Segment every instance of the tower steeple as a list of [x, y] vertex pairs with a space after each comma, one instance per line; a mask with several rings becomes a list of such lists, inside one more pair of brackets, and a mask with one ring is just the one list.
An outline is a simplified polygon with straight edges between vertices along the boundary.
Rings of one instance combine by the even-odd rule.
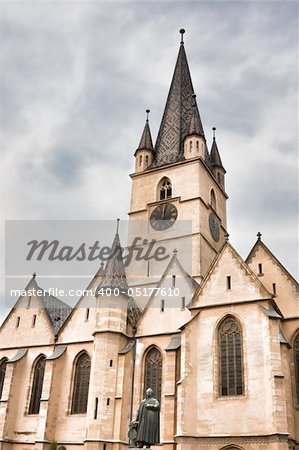
[[135, 168], [135, 172], [139, 172], [144, 170], [153, 162], [154, 151], [151, 134], [149, 123], [149, 115], [150, 111], [148, 108], [146, 111], [147, 116], [146, 121], [142, 135], [137, 149], [136, 150], [134, 155], [136, 159]]
[[[138, 319], [140, 315], [140, 311], [133, 298], [127, 294], [129, 289], [126, 277], [124, 261], [123, 260], [123, 250], [120, 243], [119, 233], [118, 232], [120, 219], [117, 219], [117, 229], [111, 249], [111, 255], [106, 264], [105, 270], [102, 277], [102, 280], [98, 287], [96, 295], [100, 297], [100, 303], [102, 310], [106, 307], [110, 308], [114, 300], [114, 297], [119, 300], [119, 307], [123, 302], [123, 308], [126, 312], [127, 317], [132, 326], [135, 327]], [[105, 297], [106, 288], [110, 290], [112, 296]], [[106, 319], [103, 317], [102, 323], [106, 324]], [[125, 329], [126, 326], [124, 322], [122, 325]], [[121, 296], [124, 301], [121, 301]], [[117, 291], [120, 295], [116, 294]]]
[[118, 230], [118, 226], [119, 218], [117, 221], [117, 228], [113, 243], [111, 249], [111, 255], [106, 264], [104, 275], [102, 281], [99, 286], [99, 290], [100, 289], [112, 288], [110, 289], [118, 288], [122, 292], [126, 293], [128, 290], [128, 286], [126, 278], [125, 269], [122, 254], [122, 250], [119, 237]]
[[217, 128], [213, 127], [213, 141], [210, 154], [210, 165], [212, 169], [212, 171], [215, 177], [221, 186], [224, 188], [224, 176], [226, 172], [223, 166], [217, 144], [215, 134], [216, 129]]
[[[200, 135], [204, 137], [204, 133], [197, 105], [195, 104], [193, 112], [192, 99], [194, 91], [185, 51], [183, 39], [181, 39], [179, 51], [170, 88], [163, 116], [155, 145], [155, 156], [152, 167], [158, 167], [170, 164], [178, 161], [184, 159], [184, 140], [189, 133], [192, 115], [196, 116], [196, 120], [197, 130]], [[180, 30], [182, 38], [185, 30]]]

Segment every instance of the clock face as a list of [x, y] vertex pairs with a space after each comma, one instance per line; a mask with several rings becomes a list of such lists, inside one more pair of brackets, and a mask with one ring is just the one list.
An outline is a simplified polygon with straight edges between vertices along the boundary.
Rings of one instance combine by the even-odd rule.
[[209, 219], [209, 226], [212, 237], [216, 243], [217, 241], [218, 243], [220, 236], [220, 228], [218, 219], [215, 213], [214, 212], [210, 212]]
[[156, 207], [152, 212], [150, 216], [150, 223], [152, 227], [156, 230], [165, 230], [169, 228], [173, 225], [177, 218], [178, 213], [177, 209], [173, 204], [169, 203], [165, 203]]

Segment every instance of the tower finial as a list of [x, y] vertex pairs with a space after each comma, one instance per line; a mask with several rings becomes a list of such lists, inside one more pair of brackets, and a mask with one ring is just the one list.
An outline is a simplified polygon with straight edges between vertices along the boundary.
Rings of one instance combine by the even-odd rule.
[[181, 42], [179, 43], [184, 44], [183, 36], [185, 32], [185, 30], [184, 29], [180, 29], [179, 31], [181, 35]]
[[147, 116], [146, 117], [146, 122], [150, 121], [149, 120], [149, 115], [150, 111], [148, 108], [146, 111]]
[[36, 273], [35, 271], [32, 275], [33, 278], [36, 278]]
[[215, 135], [216, 127], [214, 127], [212, 128], [213, 132], [213, 138], [215, 141]]
[[260, 241], [262, 236], [262, 233], [258, 232], [257, 235], [258, 240]]
[[116, 232], [118, 235], [119, 229], [119, 224], [120, 220], [118, 217], [117, 222]]

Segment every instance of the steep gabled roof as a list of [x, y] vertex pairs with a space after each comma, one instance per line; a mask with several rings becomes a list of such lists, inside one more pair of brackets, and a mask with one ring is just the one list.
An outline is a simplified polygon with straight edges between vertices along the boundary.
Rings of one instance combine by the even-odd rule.
[[222, 258], [226, 251], [228, 250], [234, 258], [238, 261], [239, 265], [245, 272], [250, 278], [254, 284], [258, 287], [260, 291], [263, 295], [265, 299], [273, 299], [273, 294], [269, 292], [265, 286], [237, 252], [231, 244], [227, 240], [223, 245], [219, 252], [216, 256], [198, 289], [197, 290], [194, 295], [191, 304], [187, 306], [190, 309], [197, 309], [201, 306], [194, 306], [195, 301], [205, 288], [216, 268], [219, 265]]
[[285, 274], [288, 277], [298, 286], [298, 282], [297, 281], [289, 272], [277, 258], [264, 243], [261, 238], [261, 233], [258, 233], [258, 238], [249, 253], [245, 261], [247, 265], [248, 264], [253, 256], [258, 247], [261, 247], [281, 269]]
[[[170, 261], [166, 267], [158, 283], [157, 284], [156, 288], [160, 288], [162, 285], [165, 279], [169, 273], [174, 264], [176, 265], [183, 276], [187, 283], [190, 287], [191, 291], [195, 292], [198, 289], [199, 285], [194, 278], [191, 277], [185, 270], [181, 264], [177, 256], [178, 255], [175, 251]], [[157, 294], [155, 290], [148, 300], [146, 305], [142, 313], [143, 315]]]
[[[29, 282], [23, 291], [27, 291], [35, 289], [37, 291], [41, 291], [42, 295], [36, 296], [40, 306], [44, 308], [51, 325], [55, 334], [57, 333], [70, 314], [72, 309], [69, 305], [55, 297], [51, 295], [46, 291], [38, 286], [35, 278], [37, 274], [33, 274], [33, 275]], [[13, 311], [16, 309], [23, 296], [20, 296], [16, 303], [9, 313], [1, 326], [2, 328]]]
[[[185, 137], [189, 134], [190, 125], [192, 116], [192, 98], [194, 91], [183, 42], [181, 42], [177, 60], [164, 112], [157, 138], [155, 149], [156, 153], [153, 163], [151, 167], [158, 167], [173, 163], [178, 161], [184, 159], [184, 151], [183, 146]], [[195, 105], [196, 124], [197, 130], [200, 135], [204, 136], [204, 133], [197, 105]]]
[[72, 310], [70, 306], [53, 296], [49, 294], [45, 291], [39, 287], [43, 291], [43, 295], [41, 298], [42, 301], [55, 333], [56, 335], [59, 330], [70, 314]]

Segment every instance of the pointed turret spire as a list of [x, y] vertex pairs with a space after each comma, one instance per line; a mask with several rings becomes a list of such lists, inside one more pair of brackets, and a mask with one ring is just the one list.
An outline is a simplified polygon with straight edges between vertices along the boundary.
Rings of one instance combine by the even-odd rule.
[[[184, 139], [189, 133], [190, 124], [193, 113], [192, 100], [192, 96], [194, 92], [183, 41], [184, 30], [180, 30], [181, 36], [181, 40], [180, 47], [170, 88], [166, 104], [155, 147], [156, 153], [152, 167], [157, 167], [176, 162], [184, 158]], [[198, 122], [197, 127], [200, 135], [204, 136], [204, 134], [197, 105], [195, 105], [195, 114], [197, 117], [196, 121]]]
[[152, 140], [150, 128], [149, 123], [149, 114], [150, 110], [148, 108], [146, 111], [147, 116], [146, 121], [142, 135], [139, 145], [136, 151], [139, 150], [144, 150], [144, 149], [153, 151], [154, 150]]
[[217, 167], [224, 168], [221, 160], [218, 148], [216, 141], [215, 133], [216, 129], [215, 127], [212, 128], [213, 132], [213, 141], [211, 149], [210, 158], [210, 163], [212, 167]]
[[119, 219], [117, 219], [117, 228], [111, 250], [111, 254], [106, 264], [105, 272], [102, 281], [99, 286], [99, 289], [112, 288], [110, 289], [119, 288], [120, 292], [127, 293], [128, 289], [128, 285], [127, 283], [124, 264], [122, 254], [122, 250], [119, 237], [118, 231], [119, 223]]
[[204, 136], [203, 134], [203, 130], [196, 101], [196, 96], [194, 93], [192, 96], [192, 114], [189, 129], [189, 135], [195, 135]]

